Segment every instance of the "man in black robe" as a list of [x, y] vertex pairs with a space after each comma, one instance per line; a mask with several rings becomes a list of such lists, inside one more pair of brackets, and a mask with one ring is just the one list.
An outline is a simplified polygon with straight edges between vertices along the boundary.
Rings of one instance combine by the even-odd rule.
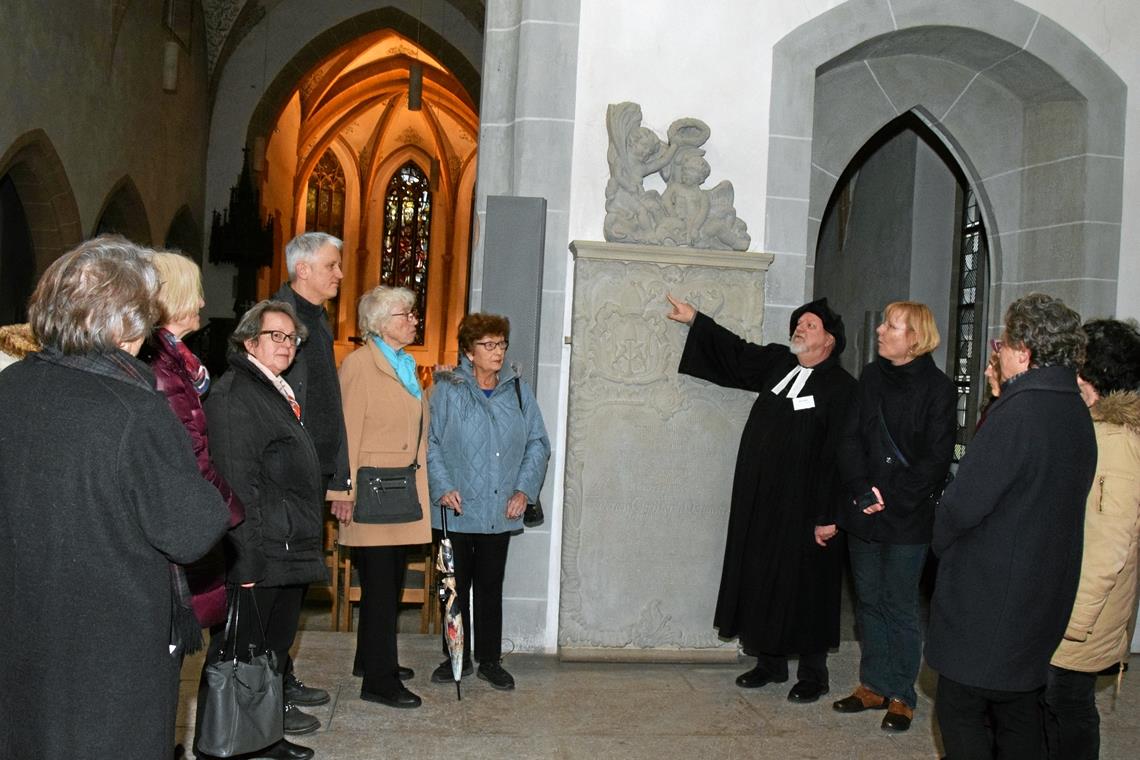
[[688, 304], [667, 296], [673, 310], [666, 316], [691, 326], [678, 371], [720, 385], [759, 393], [741, 437], [735, 471], [723, 569], [714, 623], [723, 638], [739, 637], [745, 653], [757, 657], [756, 667], [736, 678], [737, 685], [749, 689], [788, 680], [788, 655], [799, 655], [797, 682], [787, 697], [794, 702], [813, 702], [828, 691], [827, 651], [838, 645], [842, 546], [828, 540], [836, 536], [834, 513], [843, 496], [836, 474], [835, 457], [842, 423], [854, 396], [857, 381], [837, 363], [846, 341], [842, 319], [821, 298], [794, 310], [790, 322], [791, 344], [756, 345], [743, 340]]

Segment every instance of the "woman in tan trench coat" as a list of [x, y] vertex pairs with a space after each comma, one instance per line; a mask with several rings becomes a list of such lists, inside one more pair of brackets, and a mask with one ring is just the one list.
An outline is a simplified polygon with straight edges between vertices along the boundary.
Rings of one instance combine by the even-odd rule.
[[413, 677], [411, 671], [398, 665], [396, 639], [397, 612], [405, 574], [407, 546], [431, 541], [426, 463], [428, 404], [416, 376], [414, 359], [402, 349], [416, 339], [415, 295], [407, 289], [378, 286], [362, 296], [358, 308], [358, 324], [366, 343], [345, 359], [339, 371], [351, 469], [354, 479], [360, 466], [405, 467], [418, 460], [416, 480], [422, 515], [418, 521], [395, 524], [363, 524], [353, 521], [353, 504], [348, 494], [336, 494], [331, 509], [340, 522], [339, 543], [353, 548], [353, 560], [358, 571], [361, 588], [360, 615], [354, 673], [363, 675], [361, 699], [400, 708], [417, 708], [422, 701], [403, 685], [402, 680]]

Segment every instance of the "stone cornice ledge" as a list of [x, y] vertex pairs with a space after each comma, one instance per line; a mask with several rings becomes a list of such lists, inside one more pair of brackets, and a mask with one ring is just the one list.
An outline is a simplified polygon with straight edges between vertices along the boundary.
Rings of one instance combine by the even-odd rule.
[[586, 259], [654, 263], [666, 265], [691, 265], [766, 272], [774, 259], [774, 254], [762, 252], [722, 251], [680, 247], [574, 240], [569, 247], [575, 259]]

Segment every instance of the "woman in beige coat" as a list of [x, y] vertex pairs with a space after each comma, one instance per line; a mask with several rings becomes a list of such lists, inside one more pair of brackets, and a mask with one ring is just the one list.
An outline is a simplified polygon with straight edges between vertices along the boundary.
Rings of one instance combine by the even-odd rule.
[[[366, 343], [345, 359], [339, 371], [351, 471], [355, 480], [359, 467], [404, 467], [418, 461], [416, 481], [422, 516], [416, 521], [392, 524], [364, 524], [353, 521], [354, 507], [349, 494], [336, 494], [331, 508], [340, 522], [339, 544], [353, 547], [353, 560], [360, 576], [361, 594], [355, 672], [363, 675], [361, 699], [400, 708], [417, 708], [422, 701], [402, 684], [402, 678], [412, 678], [411, 670], [398, 666], [396, 639], [397, 613], [405, 574], [407, 546], [431, 541], [426, 463], [428, 404], [416, 376], [415, 360], [403, 349], [416, 339], [415, 296], [407, 289], [378, 286], [362, 296], [358, 308], [358, 324]], [[359, 497], [359, 483], [353, 491]]]
[[1086, 506], [1081, 578], [1067, 629], [1051, 660], [1045, 696], [1049, 757], [1067, 760], [1095, 760], [1099, 751], [1099, 717], [1095, 701], [1095, 685], [1098, 672], [1126, 663], [1136, 614], [1138, 544], [1140, 540], [1140, 375], [1140, 333], [1134, 325], [1114, 320], [1095, 320], [1083, 326], [1088, 338], [1087, 356], [1078, 376], [1078, 385], [1093, 417], [1098, 450], [1096, 473]]

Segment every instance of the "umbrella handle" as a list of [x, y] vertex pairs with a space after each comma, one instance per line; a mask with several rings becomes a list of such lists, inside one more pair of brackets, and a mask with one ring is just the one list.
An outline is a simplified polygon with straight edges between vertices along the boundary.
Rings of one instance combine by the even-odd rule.
[[443, 530], [443, 537], [446, 538], [448, 534], [447, 527], [446, 509], [441, 501], [439, 506], [441, 513], [441, 519]]

